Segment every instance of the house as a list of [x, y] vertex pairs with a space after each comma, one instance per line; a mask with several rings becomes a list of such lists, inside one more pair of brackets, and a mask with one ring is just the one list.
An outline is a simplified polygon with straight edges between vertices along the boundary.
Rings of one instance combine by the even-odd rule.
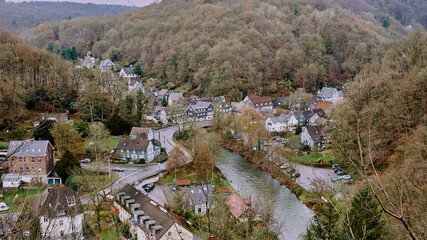
[[279, 107], [280, 108], [284, 107], [286, 98], [288, 97], [284, 96], [282, 97], [277, 97], [273, 102], [273, 107], [275, 108]]
[[199, 186], [185, 187], [184, 189], [188, 195], [190, 199], [190, 205], [193, 209], [196, 214], [200, 214], [205, 215], [208, 207], [210, 209], [214, 208], [213, 203], [213, 190], [211, 185], [197, 185]]
[[1, 177], [3, 177], [2, 182], [3, 188], [17, 188], [21, 185], [22, 179], [22, 177], [18, 174], [5, 174]]
[[321, 118], [325, 118], [326, 116], [325, 112], [321, 109], [316, 109], [314, 110], [304, 111], [299, 114], [297, 120], [298, 120], [298, 124], [304, 127], [305, 126], [316, 125], [318, 119]]
[[120, 76], [126, 78], [133, 78], [138, 76], [135, 74], [134, 73], [134, 69], [131, 65], [130, 67], [123, 67], [120, 72]]
[[205, 101], [198, 101], [195, 105], [190, 105], [186, 111], [186, 113], [189, 118], [193, 118], [197, 121], [203, 121], [207, 120], [208, 121], [213, 119], [214, 108], [212, 104], [212, 103]]
[[107, 59], [100, 61], [100, 69], [113, 69], [111, 68], [115, 69], [115, 65], [110, 59]]
[[229, 206], [229, 210], [232, 215], [237, 219], [242, 220], [240, 221], [245, 221], [245, 218], [247, 218], [249, 214], [254, 213], [254, 210], [250, 207], [250, 203], [251, 203], [250, 199], [244, 199], [239, 196], [236, 194], [232, 194], [227, 200], [226, 204]]
[[168, 100], [168, 104], [169, 106], [176, 105], [177, 105], [178, 102], [183, 98], [183, 94], [181, 93], [170, 93]]
[[87, 51], [87, 54], [84, 58], [83, 65], [88, 68], [94, 68], [95, 66], [95, 59], [92, 55], [92, 52], [91, 51]]
[[328, 101], [318, 101], [316, 104], [315, 109], [321, 109], [325, 112], [329, 112], [331, 108], [332, 104], [332, 102]]
[[43, 239], [81, 239], [83, 236], [84, 214], [81, 202], [78, 194], [69, 187], [65, 187], [61, 188], [57, 186], [53, 186], [47, 188], [44, 192], [37, 196], [32, 205], [37, 211], [38, 216], [40, 216], [40, 225]]
[[129, 92], [133, 90], [133, 89], [137, 89], [143, 87], [144, 85], [142, 83], [141, 79], [138, 77], [132, 77], [128, 78], [128, 90]]
[[189, 240], [198, 239], [197, 235], [189, 230], [171, 215], [166, 209], [162, 207], [130, 185], [128, 184], [123, 187], [116, 195], [113, 210], [118, 216], [121, 222], [128, 224], [130, 226], [129, 230], [133, 237], [139, 240], [168, 240], [172, 239]]
[[211, 100], [212, 103], [216, 112], [229, 113], [233, 110], [232, 109], [231, 103], [227, 102], [224, 96], [218, 96], [216, 97], [212, 97]]
[[144, 159], [146, 163], [153, 161], [160, 153], [160, 147], [154, 145], [151, 140], [146, 140], [145, 134], [138, 134], [136, 139], [120, 139], [115, 149], [115, 151], [124, 156], [133, 160], [139, 160]]
[[69, 113], [68, 111], [65, 113], [47, 113], [49, 112], [44, 113], [40, 113], [39, 121], [51, 120], [57, 122], [68, 122], [69, 120]]
[[151, 128], [133, 127], [132, 128], [130, 134], [130, 139], [136, 139], [139, 134], [142, 138], [143, 136], [143, 140], [153, 140], [154, 138], [154, 134], [152, 129]]
[[332, 102], [334, 103], [343, 99], [343, 95], [342, 91], [339, 91], [335, 88], [324, 87], [316, 94], [321, 97], [322, 97], [323, 100]]
[[163, 98], [165, 98], [167, 102], [171, 93], [166, 89], [162, 89], [157, 93], [157, 98], [158, 96], [159, 100], [163, 100]]
[[258, 111], [265, 110], [273, 109], [273, 104], [269, 96], [260, 96], [262, 97], [255, 95], [249, 95], [242, 101], [246, 101], [253, 107]]
[[167, 111], [166, 113], [165, 107], [157, 106], [156, 106], [153, 112], [153, 120], [155, 120], [157, 122], [161, 122], [163, 124], [168, 124]]
[[284, 114], [284, 113], [280, 115], [275, 117], [267, 118], [265, 124], [267, 131], [272, 132], [278, 132], [287, 131], [291, 130], [293, 126], [294, 126], [299, 123], [293, 114]]
[[53, 169], [54, 165], [53, 148], [49, 141], [24, 140], [26, 141], [11, 141], [8, 149], [7, 156], [9, 156], [8, 160], [9, 172], [17, 174], [24, 176], [26, 176], [22, 178], [32, 179], [36, 178], [36, 180], [46, 183], [47, 181], [47, 177]]
[[324, 137], [320, 127], [318, 126], [306, 126], [308, 127], [304, 127], [302, 132], [301, 135], [301, 143], [305, 145], [309, 146], [313, 148], [315, 147], [324, 148]]
[[233, 114], [238, 116], [239, 115], [240, 115], [247, 106], [250, 106], [250, 103], [247, 101], [242, 101], [240, 102], [232, 102], [231, 105], [232, 109], [231, 109]]

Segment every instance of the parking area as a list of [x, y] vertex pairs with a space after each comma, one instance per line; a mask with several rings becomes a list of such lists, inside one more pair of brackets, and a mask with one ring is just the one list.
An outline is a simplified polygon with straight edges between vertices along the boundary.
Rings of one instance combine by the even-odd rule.
[[[172, 190], [171, 186], [168, 186], [160, 184], [154, 184], [154, 188], [150, 191], [149, 191], [147, 196], [162, 206], [165, 206], [165, 204], [171, 205], [170, 204], [173, 200], [171, 195], [172, 191]], [[135, 186], [135, 188], [141, 191], [143, 190], [143, 184], [139, 184]]]
[[315, 168], [307, 166], [297, 164], [296, 167], [296, 172], [298, 172], [302, 175], [295, 181], [301, 186], [308, 191], [312, 191], [316, 189], [315, 188], [313, 182], [317, 182], [322, 181], [325, 185], [326, 183], [329, 189], [331, 186], [331, 178], [335, 176], [337, 176], [336, 175], [332, 169], [320, 168]]

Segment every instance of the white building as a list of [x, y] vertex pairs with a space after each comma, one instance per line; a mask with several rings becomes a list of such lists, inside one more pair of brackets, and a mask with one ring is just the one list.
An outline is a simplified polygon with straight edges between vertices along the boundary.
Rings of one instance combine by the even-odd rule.
[[280, 115], [275, 117], [267, 118], [265, 124], [267, 131], [272, 132], [279, 132], [288, 131], [292, 130], [294, 126], [298, 123], [298, 121], [293, 114], [282, 114]]
[[127, 185], [122, 188], [116, 196], [116, 200], [114, 203], [114, 210], [119, 217], [120, 221], [129, 225], [131, 234], [139, 240], [170, 240], [174, 239], [187, 240], [199, 239], [197, 235], [192, 232], [181, 224], [169, 214], [167, 210], [162, 207], [130, 185]]
[[100, 69], [104, 69], [103, 70], [107, 69], [111, 69], [111, 68], [115, 69], [115, 64], [109, 59], [104, 59], [106, 60], [102, 60], [100, 63]]
[[3, 188], [15, 188], [19, 187], [22, 181], [22, 176], [21, 176], [18, 174], [5, 174], [4, 176], [3, 174], [3, 178], [2, 182]]
[[88, 68], [94, 68], [95, 66], [95, 59], [92, 55], [91, 51], [88, 51], [86, 57], [85, 55], [83, 65]]
[[259, 111], [265, 111], [272, 110], [273, 108], [273, 102], [272, 102], [270, 97], [266, 96], [249, 95], [242, 101], [245, 101], [249, 103], [252, 107]]
[[82, 206], [78, 194], [69, 187], [60, 188], [57, 186], [53, 186], [48, 188], [36, 198], [32, 206], [36, 208], [38, 213], [40, 216], [40, 222], [43, 239], [81, 239], [83, 236], [83, 231], [84, 215]]
[[134, 73], [134, 69], [131, 65], [131, 67], [123, 67], [120, 72], [120, 76], [125, 77], [123, 78], [128, 78], [139, 77], [135, 74]]
[[324, 101], [329, 101], [334, 103], [343, 99], [343, 92], [336, 89], [334, 88], [324, 87], [319, 91], [318, 91], [317, 95], [321, 97]]

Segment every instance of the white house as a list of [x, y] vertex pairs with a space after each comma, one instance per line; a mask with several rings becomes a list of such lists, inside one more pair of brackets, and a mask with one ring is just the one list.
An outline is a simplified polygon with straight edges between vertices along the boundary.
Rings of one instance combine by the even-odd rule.
[[318, 91], [317, 95], [321, 97], [323, 100], [332, 102], [334, 103], [343, 99], [343, 95], [342, 91], [338, 91], [338, 90], [334, 88], [324, 87], [319, 91]]
[[3, 188], [15, 188], [19, 187], [22, 181], [22, 176], [21, 176], [18, 174], [5, 174], [4, 176], [3, 174], [3, 178], [2, 182]]
[[275, 117], [267, 118], [265, 122], [265, 126], [268, 132], [277, 132], [288, 131], [292, 129], [298, 122], [298, 121], [293, 114], [282, 114], [280, 115]]
[[130, 93], [133, 89], [137, 89], [140, 88], [144, 86], [142, 83], [141, 79], [138, 77], [131, 77], [129, 78], [128, 79], [128, 90]]
[[139, 160], [144, 159], [146, 163], [153, 161], [155, 157], [159, 155], [161, 150], [159, 146], [155, 146], [151, 140], [146, 140], [144, 134], [138, 134], [136, 139], [120, 139], [115, 149], [115, 151], [124, 156], [133, 160]]
[[273, 102], [272, 102], [270, 97], [266, 96], [249, 95], [242, 101], [245, 101], [249, 103], [252, 107], [259, 111], [261, 111], [272, 110], [273, 108]]
[[60, 188], [57, 186], [53, 186], [48, 188], [35, 199], [32, 207], [36, 208], [39, 215], [43, 239], [81, 239], [83, 236], [84, 215], [82, 206], [78, 194], [70, 188], [66, 187]]
[[100, 69], [104, 69], [103, 70], [107, 69], [111, 69], [111, 68], [115, 69], [115, 64], [109, 59], [104, 59], [106, 60], [102, 60], [100, 63]]
[[95, 66], [95, 59], [92, 55], [91, 51], [88, 51], [86, 56], [84, 58], [83, 65], [88, 68], [94, 68]]
[[325, 139], [322, 132], [320, 127], [318, 126], [306, 126], [308, 127], [303, 127], [303, 130], [301, 134], [301, 143], [308, 146], [313, 147], [311, 148], [317, 147], [322, 148], [324, 147]]
[[207, 120], [208, 121], [213, 119], [214, 109], [212, 103], [205, 101], [199, 101], [195, 104], [189, 106], [186, 112], [188, 117], [193, 118], [197, 121], [203, 121]]
[[170, 240], [174, 239], [187, 240], [199, 239], [198, 236], [181, 224], [168, 213], [168, 211], [130, 185], [126, 185], [117, 193], [114, 204], [114, 211], [118, 215], [121, 222], [126, 223], [130, 226], [130, 233], [139, 240]]
[[168, 122], [167, 113], [164, 107], [158, 106], [155, 107], [153, 114], [153, 119], [158, 122], [160, 121], [164, 124], [167, 124]]
[[134, 73], [134, 69], [131, 65], [130, 67], [123, 67], [120, 72], [120, 76], [126, 78], [130, 78], [137, 77], [136, 73], [135, 75]]

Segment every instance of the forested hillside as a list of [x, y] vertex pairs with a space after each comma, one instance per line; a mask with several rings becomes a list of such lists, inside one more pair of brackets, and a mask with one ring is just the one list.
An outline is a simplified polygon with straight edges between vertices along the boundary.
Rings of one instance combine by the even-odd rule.
[[236, 1], [216, 1], [212, 4], [207, 1], [164, 1], [160, 4], [147, 7], [115, 17], [104, 17], [75, 19], [59, 23], [45, 24], [22, 35], [32, 45], [44, 48], [53, 43], [54, 51], [59, 48], [75, 46], [80, 57], [89, 49], [99, 58], [111, 58], [124, 64], [137, 60], [147, 75], [159, 77], [165, 84], [170, 82], [191, 93], [208, 96], [215, 95], [223, 95], [236, 100], [250, 92], [267, 93], [280, 96], [293, 87], [304, 87], [309, 91], [314, 91], [325, 85], [339, 85], [353, 78], [372, 57], [382, 53], [386, 44], [403, 38], [406, 32], [400, 23], [393, 20], [387, 28], [383, 27], [373, 18], [369, 21], [362, 19], [348, 10], [343, 9], [336, 5], [324, 8], [304, 1], [279, 0], [257, 1], [244, 0]]
[[334, 126], [331, 133], [337, 156], [341, 156], [349, 167], [354, 167], [364, 179], [363, 183], [371, 188], [387, 216], [390, 226], [387, 230], [391, 231], [394, 239], [425, 239], [427, 235], [426, 229], [427, 215], [426, 194], [427, 196], [427, 182], [425, 176], [427, 169], [427, 127], [427, 35], [425, 31], [414, 31], [403, 44], [391, 47], [384, 57], [374, 59], [369, 66], [365, 67], [350, 87], [345, 101], [336, 111], [334, 115]]
[[31, 109], [48, 110], [54, 111], [55, 108], [62, 109], [68, 108], [73, 99], [77, 99], [77, 92], [80, 80], [79, 75], [75, 73], [75, 68], [72, 63], [64, 60], [61, 57], [43, 50], [28, 46], [25, 42], [5, 31], [0, 31], [0, 117], [18, 118], [24, 116], [27, 108]]
[[44, 22], [62, 21], [66, 19], [89, 16], [117, 15], [127, 11], [130, 11], [136, 9], [136, 7], [113, 5], [106, 5], [86, 4], [67, 2], [23, 2], [19, 3], [5, 2], [4, 0], [0, 0], [0, 29], [8, 30], [13, 33], [18, 33], [24, 30], [35, 27]]

